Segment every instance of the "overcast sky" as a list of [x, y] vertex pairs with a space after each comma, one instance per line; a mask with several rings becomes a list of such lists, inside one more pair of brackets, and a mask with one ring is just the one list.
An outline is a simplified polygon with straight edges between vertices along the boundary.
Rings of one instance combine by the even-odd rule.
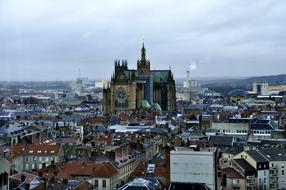
[[82, 76], [92, 79], [109, 79], [113, 71], [115, 59], [127, 59], [130, 68], [136, 68], [136, 61], [139, 57], [143, 39], [147, 50], [147, 56], [150, 60], [152, 69], [167, 69], [171, 67], [176, 77], [184, 77], [187, 69], [192, 68], [191, 75], [197, 77], [224, 76], [250, 76], [280, 74], [286, 73], [286, 0], [280, 0], [207, 0], [53, 0], [0, 0], [0, 80], [69, 80], [77, 78], [79, 68]]

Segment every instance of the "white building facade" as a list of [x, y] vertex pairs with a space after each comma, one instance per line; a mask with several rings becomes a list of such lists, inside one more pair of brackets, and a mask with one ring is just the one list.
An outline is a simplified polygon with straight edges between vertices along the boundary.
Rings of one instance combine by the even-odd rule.
[[198, 151], [193, 150], [195, 149], [181, 147], [177, 147], [175, 150], [171, 151], [170, 156], [171, 173], [170, 171], [171, 178], [171, 182], [186, 183], [204, 183], [213, 190], [217, 189], [216, 180], [217, 182], [217, 171], [216, 167], [217, 163], [217, 148], [212, 148], [202, 149]]

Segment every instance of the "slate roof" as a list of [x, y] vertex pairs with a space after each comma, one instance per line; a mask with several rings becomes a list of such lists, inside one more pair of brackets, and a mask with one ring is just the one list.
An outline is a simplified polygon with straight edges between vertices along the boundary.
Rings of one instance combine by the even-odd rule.
[[136, 132], [141, 133], [147, 133], [148, 132], [158, 134], [168, 134], [168, 131], [166, 129], [160, 128], [147, 128], [149, 129], [145, 128], [143, 128], [138, 131]]
[[141, 177], [144, 179], [149, 181], [153, 183], [156, 187], [161, 188], [163, 189], [164, 185], [158, 178], [154, 177]]
[[207, 104], [190, 104], [186, 107], [185, 108], [185, 109], [198, 110], [203, 110], [207, 108]]
[[260, 144], [263, 145], [267, 144], [277, 146], [277, 145], [281, 145], [286, 146], [286, 139], [262, 139]]
[[120, 122], [119, 118], [113, 115], [109, 118], [108, 123], [111, 125], [115, 125], [120, 123]]
[[211, 190], [206, 184], [202, 183], [184, 183], [174, 182], [170, 185], [169, 190], [193, 190], [191, 189], [200, 190]]
[[242, 159], [234, 159], [235, 164], [237, 165], [245, 171], [256, 171], [254, 167], [249, 164], [246, 160]]
[[229, 136], [210, 136], [209, 140], [212, 144], [213, 142], [213, 146], [233, 146], [234, 138], [235, 137]]
[[25, 132], [25, 129], [19, 124], [10, 124], [8, 125], [9, 127], [4, 126], [0, 127], [0, 137], [7, 137], [16, 136], [21, 134]]
[[0, 110], [0, 118], [2, 118], [3, 116], [3, 118], [7, 117], [11, 117], [11, 113], [3, 110]]
[[68, 186], [72, 189], [76, 187], [80, 184], [80, 181], [78, 180], [70, 179], [72, 180], [68, 180]]
[[286, 161], [286, 149], [284, 148], [268, 148], [266, 149], [260, 149], [261, 154], [264, 155], [265, 158], [269, 161]]
[[252, 124], [251, 127], [252, 130], [270, 130], [270, 131], [274, 130], [272, 126], [268, 124]]
[[151, 75], [154, 83], [164, 83], [169, 82], [167, 81], [171, 78], [169, 78], [171, 75], [171, 71], [169, 70], [151, 70]]
[[259, 154], [258, 150], [250, 150], [245, 152], [247, 153], [247, 154], [252, 157], [255, 161], [260, 162], [267, 162], [266, 158], [260, 153]]
[[222, 152], [225, 153], [233, 155], [237, 155], [238, 154], [244, 150], [244, 145], [238, 144], [240, 145], [232, 146], [234, 147], [229, 147], [223, 150]]
[[[150, 73], [153, 80], [153, 83], [167, 83], [171, 78], [171, 71], [169, 70], [151, 70]], [[132, 77], [133, 72], [134, 72], [136, 79], [138, 76], [138, 70], [127, 70], [123, 71], [124, 73], [124, 74], [129, 81], [130, 79], [131, 81]]]
[[141, 178], [137, 178], [135, 179], [122, 187], [117, 190], [156, 190], [158, 189], [156, 185], [151, 181], [147, 179]]
[[198, 138], [205, 137], [205, 136], [201, 130], [196, 127], [192, 127], [190, 128], [186, 131], [185, 131], [181, 134], [178, 136], [181, 138], [193, 138], [191, 139], [196, 138], [194, 139]]
[[62, 121], [67, 122], [73, 121], [77, 122], [81, 122], [80, 121], [87, 118], [89, 116], [77, 115], [62, 115], [61, 118], [62, 116]]
[[277, 129], [277, 125], [273, 120], [265, 119], [259, 119], [257, 120], [251, 125], [251, 129], [254, 130], [273, 130]]

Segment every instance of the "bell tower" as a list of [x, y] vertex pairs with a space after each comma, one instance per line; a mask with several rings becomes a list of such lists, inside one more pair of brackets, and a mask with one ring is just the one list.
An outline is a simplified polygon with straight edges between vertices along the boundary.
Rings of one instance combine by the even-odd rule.
[[144, 46], [144, 42], [143, 45], [141, 49], [141, 59], [138, 59], [137, 62], [137, 68], [140, 76], [141, 75], [149, 75], [150, 73], [150, 61], [146, 59], [146, 50]]

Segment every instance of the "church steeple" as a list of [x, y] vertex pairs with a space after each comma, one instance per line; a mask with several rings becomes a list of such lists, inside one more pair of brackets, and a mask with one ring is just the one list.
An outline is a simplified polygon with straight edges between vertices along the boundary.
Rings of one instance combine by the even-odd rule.
[[137, 68], [140, 75], [148, 75], [150, 72], [150, 61], [146, 59], [146, 50], [144, 46], [144, 42], [143, 42], [141, 50], [141, 59], [138, 59], [137, 64]]
[[141, 60], [146, 60], [146, 50], [144, 46], [144, 41], [141, 49]]

